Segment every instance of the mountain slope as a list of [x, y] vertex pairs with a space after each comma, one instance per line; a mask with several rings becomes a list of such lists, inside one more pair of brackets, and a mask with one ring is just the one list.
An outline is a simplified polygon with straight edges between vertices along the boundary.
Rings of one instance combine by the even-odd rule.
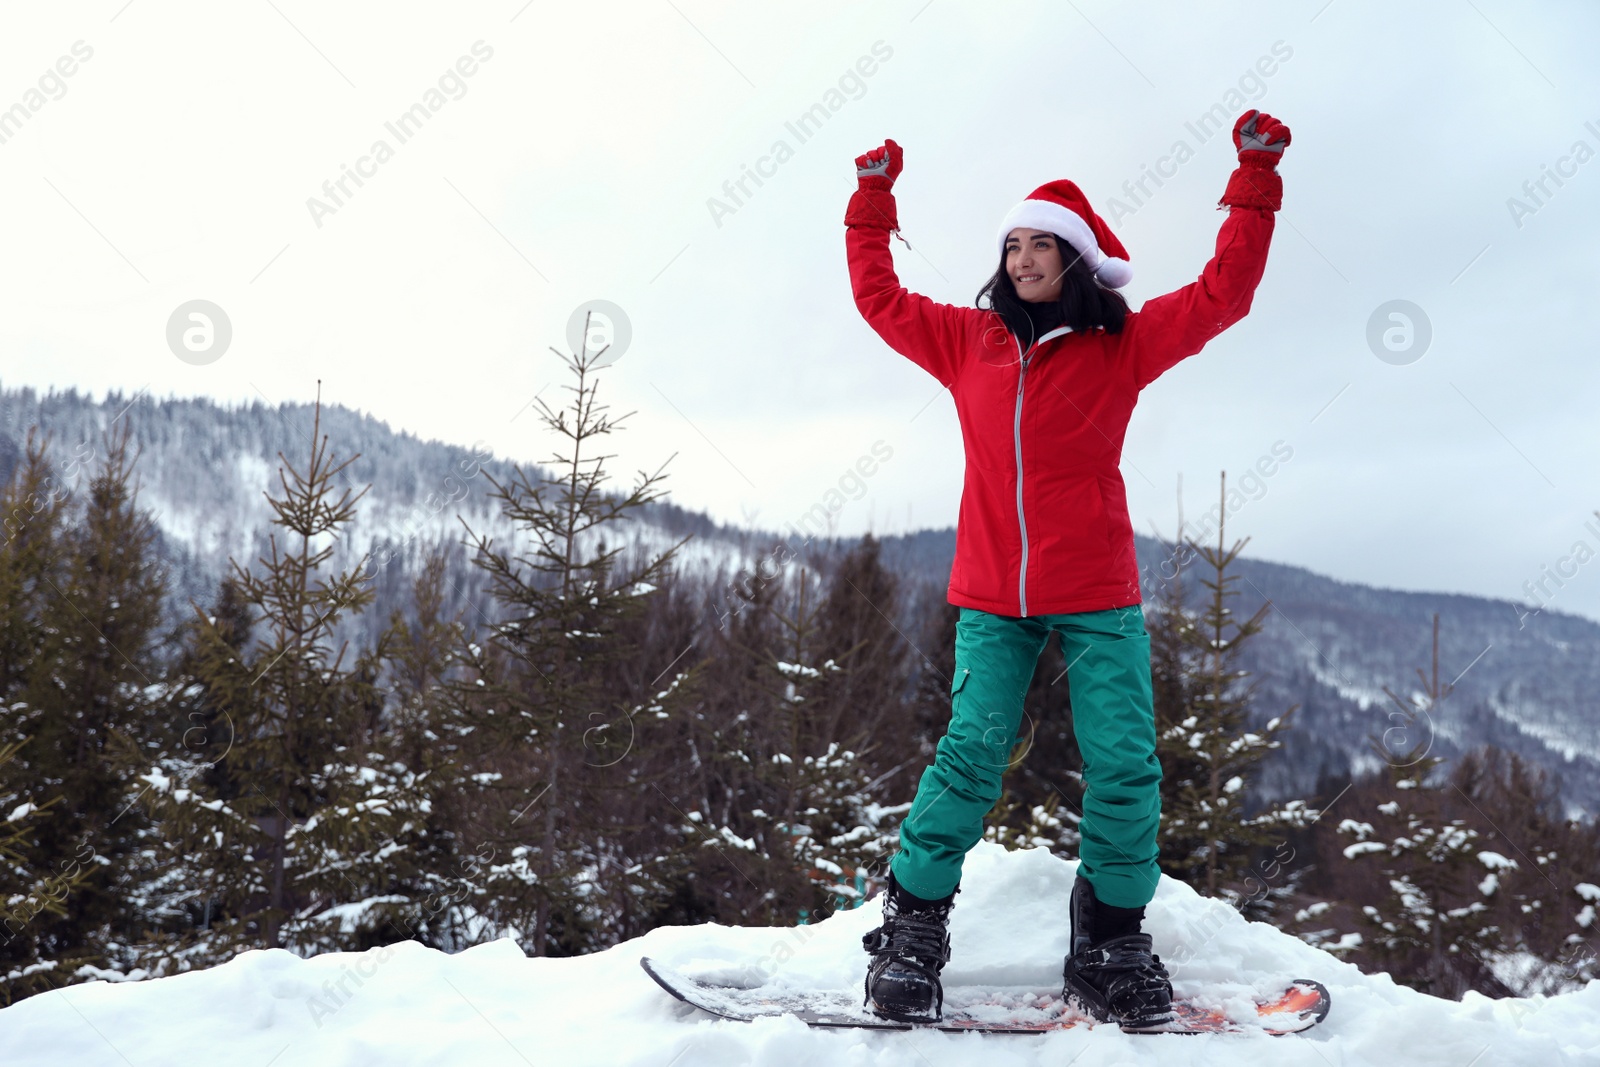
[[[50, 454], [60, 466], [70, 457], [85, 458], [77, 487], [81, 489], [107, 428], [125, 419], [133, 430], [140, 504], [154, 514], [173, 580], [170, 616], [187, 615], [190, 600], [208, 605], [232, 558], [249, 568], [266, 549], [272, 514], [264, 493], [281, 494], [277, 478], [282, 456], [303, 470], [311, 444], [314, 411], [308, 404], [222, 406], [206, 399], [157, 399], [111, 394], [99, 402], [74, 391], [40, 394], [30, 389], [0, 389], [0, 480], [7, 479], [21, 458], [30, 427], [51, 438]], [[362, 492], [356, 519], [330, 565], [349, 567], [366, 557], [378, 596], [348, 636], [371, 638], [406, 595], [425, 555], [442, 544], [450, 553], [448, 610], [466, 610], [471, 618], [486, 610], [481, 577], [468, 563], [461, 542], [469, 529], [502, 542], [513, 533], [499, 509], [490, 480], [509, 483], [514, 466], [483, 449], [423, 440], [349, 408], [325, 404], [320, 425], [336, 458], [355, 458], [340, 480], [340, 489]], [[683, 573], [712, 574], [747, 555], [749, 534], [725, 527], [665, 500], [645, 506], [622, 524], [638, 553], [659, 552], [688, 535], [694, 535], [676, 557]], [[546, 475], [538, 465], [525, 465], [531, 474]]]
[[[1263, 785], [1274, 799], [1303, 797], [1323, 772], [1337, 775], [1379, 763], [1368, 739], [1386, 737], [1394, 753], [1429, 739], [1432, 754], [1448, 756], [1482, 743], [1500, 744], [1563, 776], [1565, 800], [1573, 813], [1600, 809], [1600, 738], [1591, 727], [1600, 691], [1600, 623], [1553, 611], [1527, 615], [1513, 602], [1456, 594], [1389, 590], [1338, 581], [1298, 567], [1241, 556], [1234, 613], [1244, 619], [1269, 597], [1275, 606], [1242, 664], [1258, 678], [1256, 710], [1263, 718], [1300, 704], [1283, 750], [1267, 766]], [[275, 483], [279, 452], [298, 462], [310, 445], [311, 408], [304, 404], [223, 406], [208, 400], [110, 396], [98, 401], [80, 394], [0, 389], [0, 478], [8, 477], [31, 425], [50, 433], [61, 458], [98, 446], [102, 429], [121, 417], [131, 421], [138, 446], [142, 504], [154, 510], [175, 579], [171, 614], [187, 613], [189, 600], [208, 604], [231, 556], [249, 564], [263, 550], [270, 514], [262, 492]], [[508, 480], [512, 465], [480, 449], [422, 440], [361, 414], [332, 404], [323, 411], [323, 428], [339, 455], [361, 454], [347, 472], [352, 489], [370, 485], [339, 561], [351, 562], [370, 551], [378, 597], [349, 636], [370, 638], [404, 600], [424, 554], [438, 544], [451, 546], [449, 609], [478, 619], [490, 610], [480, 577], [459, 544], [467, 526], [503, 540], [511, 534], [491, 497], [489, 479]], [[722, 525], [667, 500], [645, 507], [625, 528], [635, 553], [658, 552], [689, 535], [677, 557], [680, 571], [718, 589], [743, 567], [751, 570], [783, 535]], [[883, 559], [908, 582], [907, 616], [943, 600], [954, 550], [954, 530], [944, 529], [883, 538]], [[1429, 667], [1433, 611], [1442, 616], [1440, 674], [1457, 688], [1432, 719], [1405, 729], [1383, 687], [1405, 695], [1419, 691], [1416, 669]], [[1163, 545], [1140, 535], [1135, 542], [1149, 597], [1151, 578], [1171, 571]]]

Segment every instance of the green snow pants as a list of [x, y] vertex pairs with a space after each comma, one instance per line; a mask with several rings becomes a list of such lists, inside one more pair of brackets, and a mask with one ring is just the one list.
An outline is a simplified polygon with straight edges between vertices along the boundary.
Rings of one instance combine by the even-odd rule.
[[947, 732], [937, 745], [935, 762], [922, 774], [915, 799], [900, 829], [900, 848], [890, 862], [897, 881], [914, 895], [934, 900], [949, 895], [958, 884], [965, 854], [982, 838], [985, 818], [1001, 795], [1001, 780], [1018, 737], [1025, 694], [1051, 629], [1060, 634], [1067, 672], [1075, 735], [1082, 754], [1085, 789], [1081, 823], [1080, 868], [1099, 900], [1116, 907], [1139, 907], [1151, 901], [1158, 881], [1157, 844], [1160, 802], [1149, 641], [1140, 604], [1092, 612], [1013, 617], [962, 607], [957, 625], [955, 671], [951, 686], [952, 716]]

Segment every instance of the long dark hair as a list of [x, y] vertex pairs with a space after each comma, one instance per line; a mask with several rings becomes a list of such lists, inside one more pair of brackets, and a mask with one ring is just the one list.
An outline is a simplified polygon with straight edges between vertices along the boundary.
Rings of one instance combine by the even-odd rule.
[[[1067, 266], [1058, 303], [1062, 322], [1076, 332], [1086, 332], [1102, 326], [1108, 333], [1120, 333], [1129, 309], [1121, 293], [1100, 284], [1086, 264], [1069, 243], [1057, 235], [1051, 233]], [[987, 298], [989, 308], [997, 312], [1014, 335], [1032, 338], [1032, 323], [1006, 269], [1006, 253], [1002, 250], [999, 267], [977, 295], [977, 306], [984, 309]]]

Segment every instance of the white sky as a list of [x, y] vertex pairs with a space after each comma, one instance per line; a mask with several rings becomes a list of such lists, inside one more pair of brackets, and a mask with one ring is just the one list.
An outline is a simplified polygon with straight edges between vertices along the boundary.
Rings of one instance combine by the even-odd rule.
[[[420, 434], [538, 461], [553, 444], [524, 405], [541, 388], [565, 382], [554, 354], [579, 303], [610, 299], [631, 317], [633, 344], [603, 378], [614, 412], [636, 411], [615, 441], [623, 476], [671, 455], [672, 499], [723, 520], [779, 528], [814, 504], [879, 440], [894, 453], [838, 516], [841, 534], [954, 524], [963, 472], [959, 431], [949, 396], [866, 327], [850, 299], [842, 220], [857, 154], [893, 136], [907, 151], [897, 193], [909, 251], [895, 243], [903, 284], [941, 301], [969, 305], [995, 263], [994, 230], [1006, 209], [1048, 179], [1073, 178], [1109, 218], [1111, 197], [1182, 139], [1197, 151], [1145, 204], [1114, 225], [1133, 262], [1132, 305], [1191, 281], [1209, 256], [1222, 215], [1213, 209], [1234, 161], [1223, 136], [1201, 144], [1187, 128], [1278, 43], [1283, 58], [1250, 102], [1292, 126], [1278, 236], [1251, 315], [1145, 392], [1129, 431], [1122, 469], [1136, 529], [1173, 533], [1180, 474], [1191, 519], [1279, 440], [1294, 453], [1229, 524], [1253, 554], [1384, 587], [1459, 591], [1530, 601], [1522, 586], [1584, 543], [1600, 552], [1594, 465], [1600, 160], [1560, 163], [1580, 140], [1600, 151], [1600, 9], [1586, 4], [1307, 2], [1279, 4], [828, 2], [776, 5], [647, 0], [629, 3], [345, 4], [107, 0], [90, 4], [8, 6], [0, 39], [0, 110], [21, 102], [77, 40], [94, 50], [0, 145], [0, 193], [11, 206], [0, 248], [0, 382], [276, 401], [324, 395]], [[199, 297], [225, 308], [235, 335], [222, 359], [200, 367], [176, 359], [164, 338], [174, 308]], [[1434, 331], [1424, 358], [1400, 367], [1377, 359], [1365, 341], [1369, 316], [1392, 298], [1420, 304]], [[481, 39], [493, 54], [405, 145], [385, 129]], [[785, 130], [879, 42], [892, 54], [805, 144]], [[306, 204], [381, 137], [395, 152], [319, 229]], [[781, 138], [795, 153], [718, 227], [706, 203]], [[1600, 619], [1600, 562], [1587, 562], [1547, 604]], [[1573, 174], [1535, 206], [1521, 187], [1558, 163]], [[1513, 195], [1538, 208], [1516, 224], [1506, 202]]]

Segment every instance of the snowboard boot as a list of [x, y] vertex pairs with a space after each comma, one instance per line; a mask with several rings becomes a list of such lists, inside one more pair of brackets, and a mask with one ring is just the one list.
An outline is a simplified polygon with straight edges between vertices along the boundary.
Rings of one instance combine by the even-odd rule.
[[1175, 1021], [1170, 976], [1153, 949], [1152, 937], [1139, 931], [1144, 909], [1114, 908], [1097, 901], [1091, 884], [1080, 875], [1075, 882], [1069, 905], [1071, 929], [1070, 952], [1063, 964], [1063, 998], [1100, 1022], [1114, 1022], [1127, 1031], [1168, 1029]]
[[863, 948], [872, 956], [866, 975], [864, 1005], [882, 1017], [903, 1021], [938, 1021], [942, 1016], [943, 993], [940, 973], [950, 954], [948, 919], [956, 890], [939, 901], [916, 897], [900, 887], [891, 871], [883, 903], [884, 923], [862, 937]]

